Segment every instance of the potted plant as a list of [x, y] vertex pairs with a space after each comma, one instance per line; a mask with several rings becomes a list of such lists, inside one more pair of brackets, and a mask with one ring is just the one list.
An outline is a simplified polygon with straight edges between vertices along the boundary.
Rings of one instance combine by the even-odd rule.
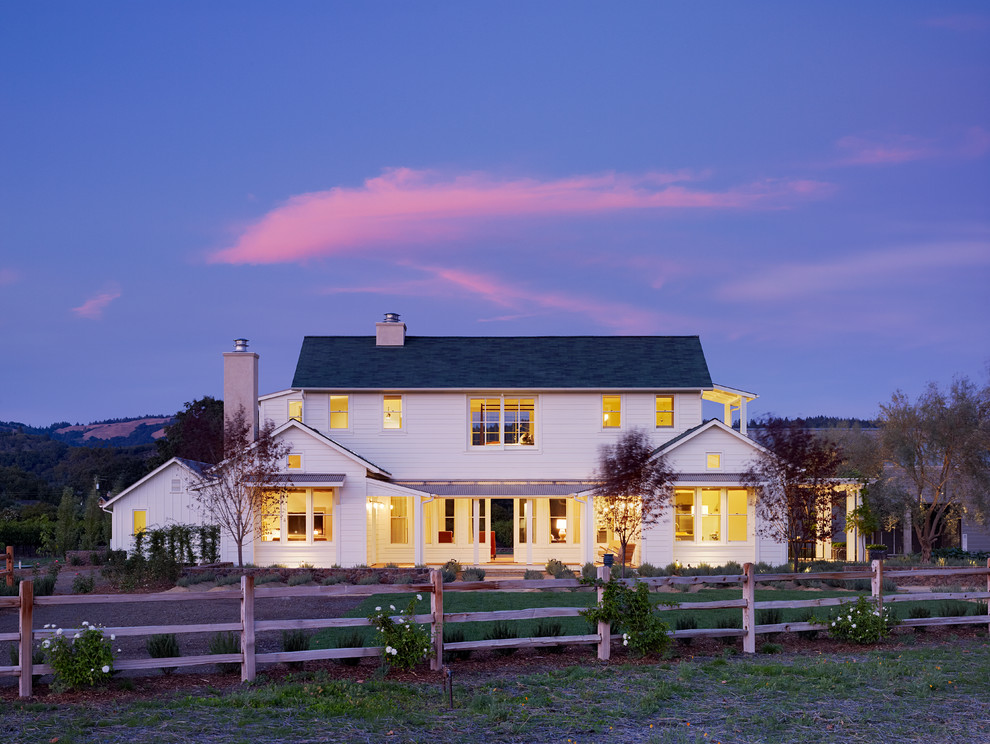
[[884, 560], [887, 556], [887, 547], [882, 544], [869, 544], [865, 546], [869, 553], [869, 560]]
[[839, 561], [846, 561], [846, 542], [842, 541], [832, 542], [832, 560]]

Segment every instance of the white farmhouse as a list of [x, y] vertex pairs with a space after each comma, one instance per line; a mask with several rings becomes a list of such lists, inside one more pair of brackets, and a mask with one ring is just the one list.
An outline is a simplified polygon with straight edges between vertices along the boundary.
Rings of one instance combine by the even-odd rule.
[[[713, 384], [698, 336], [552, 337], [425, 337], [409, 335], [396, 314], [388, 314], [372, 336], [305, 337], [290, 389], [258, 396], [258, 358], [241, 339], [225, 356], [225, 404], [231, 413], [242, 405], [259, 420], [275, 422], [277, 435], [290, 449], [284, 465], [289, 491], [279, 514], [259, 516], [254, 538], [245, 548], [245, 559], [257, 565], [441, 564], [452, 558], [469, 565], [541, 566], [551, 557], [573, 565], [597, 560], [616, 544], [608, 527], [597, 520], [591, 480], [600, 448], [631, 428], [646, 429], [678, 475], [671, 510], [636, 540], [632, 563], [786, 562], [786, 547], [758, 536], [753, 493], [742, 484], [741, 474], [760, 447], [746, 436], [746, 406], [756, 395]], [[191, 494], [202, 475], [201, 465], [174, 459], [107, 502], [113, 513], [113, 548], [129, 548], [136, 529], [202, 520]], [[724, 420], [702, 421], [702, 400], [723, 404]], [[496, 539], [491, 519], [494, 510], [512, 517], [511, 541], [504, 528]], [[225, 538], [221, 549], [228, 561], [237, 553]], [[740, 413], [740, 432], [730, 426], [735, 410]]]

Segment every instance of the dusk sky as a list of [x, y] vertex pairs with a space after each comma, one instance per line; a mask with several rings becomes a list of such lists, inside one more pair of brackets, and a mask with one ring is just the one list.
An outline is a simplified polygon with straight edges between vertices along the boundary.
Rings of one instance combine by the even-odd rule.
[[914, 397], [930, 379], [947, 385], [957, 374], [985, 382], [990, 358], [990, 7], [986, 2], [568, 2], [178, 2], [2, 3], [0, 13], [0, 419], [37, 425], [174, 412], [196, 397], [222, 394], [222, 354], [241, 336], [261, 355], [261, 392], [287, 389], [304, 335], [370, 335], [385, 312], [399, 312], [411, 335], [700, 335], [714, 381], [760, 394], [750, 414], [872, 416], [897, 387]]

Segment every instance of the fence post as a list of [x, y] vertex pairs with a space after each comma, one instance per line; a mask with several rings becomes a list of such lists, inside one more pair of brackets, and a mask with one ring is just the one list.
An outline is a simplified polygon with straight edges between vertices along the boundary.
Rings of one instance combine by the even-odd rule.
[[877, 604], [877, 610], [882, 612], [883, 604], [883, 561], [878, 559], [871, 561], [871, 568], [873, 574], [871, 578], [871, 593]]
[[28, 698], [32, 696], [33, 672], [32, 644], [33, 640], [33, 580], [25, 580], [19, 584], [19, 665], [20, 669], [19, 688], [19, 697]]
[[12, 587], [14, 583], [13, 562], [13, 546], [9, 544], [6, 548], [6, 584], [8, 587]]
[[[598, 659], [605, 661], [610, 659], [611, 637], [611, 628], [608, 622], [599, 621], [597, 631], [599, 636], [598, 651]], [[599, 580], [606, 583], [610, 581], [611, 567], [603, 565], [597, 569], [597, 576]], [[600, 604], [604, 594], [604, 588], [600, 586], [597, 590], [597, 599]]]
[[249, 682], [254, 680], [256, 676], [255, 641], [255, 597], [254, 576], [245, 574], [241, 578], [241, 649], [242, 655], [241, 674], [242, 682]]
[[430, 662], [431, 670], [436, 671], [441, 670], [443, 663], [443, 584], [441, 571], [431, 568], [430, 577], [432, 585], [431, 600], [431, 610], [433, 617], [431, 625], [431, 631], [433, 639], [434, 653]]
[[743, 647], [744, 653], [755, 653], [756, 649], [755, 629], [756, 625], [755, 606], [755, 591], [754, 568], [752, 563], [744, 563], [743, 598], [746, 604], [743, 608], [743, 628], [745, 632], [743, 639]]

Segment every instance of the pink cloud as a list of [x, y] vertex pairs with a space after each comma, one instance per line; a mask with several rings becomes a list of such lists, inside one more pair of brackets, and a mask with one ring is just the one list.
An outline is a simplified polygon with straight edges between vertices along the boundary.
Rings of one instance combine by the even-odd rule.
[[982, 157], [990, 151], [990, 132], [977, 125], [961, 131], [957, 131], [935, 140], [924, 139], [909, 135], [865, 136], [849, 136], [841, 138], [835, 145], [840, 154], [839, 158], [833, 165], [849, 166], [862, 165], [892, 165], [928, 159], [973, 159]]
[[15, 283], [20, 280], [21, 276], [17, 271], [7, 268], [0, 268], [0, 286], [10, 285]]
[[766, 181], [719, 191], [684, 186], [695, 177], [688, 173], [607, 174], [546, 180], [532, 178], [500, 179], [481, 173], [449, 175], [396, 167], [353, 188], [342, 187], [295, 196], [242, 230], [233, 245], [210, 255], [211, 262], [264, 264], [299, 261], [360, 251], [371, 246], [406, 250], [410, 244], [437, 245], [486, 234], [485, 222], [496, 218], [501, 222], [523, 218], [607, 216], [619, 212], [689, 209], [764, 209], [785, 207], [796, 199], [819, 197], [828, 191], [829, 185], [812, 181]]
[[121, 296], [120, 290], [111, 290], [99, 294], [87, 300], [80, 306], [72, 309], [73, 313], [82, 318], [93, 319], [97, 319], [101, 318], [106, 307], [113, 301]]
[[978, 31], [985, 31], [990, 30], [990, 15], [972, 14], [955, 14], [940, 17], [927, 19], [924, 24], [933, 27], [963, 32]]

